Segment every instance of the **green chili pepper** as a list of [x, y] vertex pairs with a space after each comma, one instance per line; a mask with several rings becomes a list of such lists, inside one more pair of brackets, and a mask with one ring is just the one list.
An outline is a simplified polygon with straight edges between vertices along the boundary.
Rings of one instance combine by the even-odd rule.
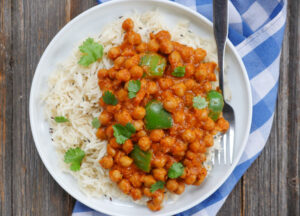
[[163, 76], [164, 71], [166, 67], [166, 60], [163, 56], [153, 53], [147, 53], [149, 54], [145, 54], [141, 59], [139, 65], [143, 67], [143, 68], [146, 72], [147, 76], [152, 77], [159, 77]]
[[136, 166], [142, 170], [146, 172], [149, 172], [150, 170], [150, 164], [152, 156], [151, 152], [144, 151], [140, 149], [138, 145], [135, 145], [134, 148], [130, 154], [130, 156], [133, 160]]
[[162, 103], [159, 101], [152, 100], [154, 101], [150, 101], [146, 106], [146, 110], [145, 123], [146, 127], [148, 130], [159, 129], [164, 129], [171, 128], [173, 123], [173, 122], [171, 114], [164, 109]]
[[208, 92], [207, 97], [209, 103], [208, 107], [210, 111], [209, 113], [209, 117], [213, 120], [216, 121], [218, 118], [223, 109], [224, 105], [224, 102], [222, 94], [214, 90], [212, 90]]

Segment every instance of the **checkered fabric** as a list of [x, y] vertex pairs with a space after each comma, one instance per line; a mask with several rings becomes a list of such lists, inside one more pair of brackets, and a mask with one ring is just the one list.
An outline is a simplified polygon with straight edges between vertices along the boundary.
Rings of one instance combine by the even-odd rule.
[[[245, 150], [236, 168], [223, 185], [213, 194], [205, 200], [192, 208], [178, 214], [178, 216], [192, 216], [216, 215], [219, 210], [225, 201], [227, 197], [241, 177], [261, 152], [265, 145], [271, 129], [274, 114], [278, 88], [279, 70], [280, 55], [286, 20], [286, 0], [231, 0], [229, 3], [229, 38], [236, 48], [244, 63], [250, 80], [253, 100], [253, 113], [251, 129], [249, 139]], [[212, 21], [212, 0], [176, 0], [174, 1], [195, 10]], [[73, 216], [102, 216], [106, 214], [97, 212], [77, 202], [73, 212]], [[99, 0], [99, 4], [108, 0]]]

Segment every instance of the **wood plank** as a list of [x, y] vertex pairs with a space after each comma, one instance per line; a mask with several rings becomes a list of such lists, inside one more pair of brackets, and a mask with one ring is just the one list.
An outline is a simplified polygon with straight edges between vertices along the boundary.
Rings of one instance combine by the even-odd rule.
[[12, 215], [12, 206], [11, 202], [12, 198], [11, 190], [12, 174], [11, 176], [12, 162], [12, 148], [11, 144], [12, 140], [11, 138], [12, 130], [12, 87], [11, 83], [12, 79], [11, 60], [11, 43], [12, 39], [11, 30], [11, 24], [10, 20], [11, 16], [11, 1], [7, 0], [0, 0], [0, 215]]
[[13, 74], [13, 127], [14, 133], [12, 137], [13, 157], [12, 159], [13, 163], [12, 169], [13, 181], [12, 192], [13, 196], [12, 203], [12, 215], [70, 215], [73, 204], [73, 199], [62, 190], [54, 181], [45, 168], [36, 151], [32, 137], [29, 122], [29, 114], [28, 105], [31, 83], [34, 72], [39, 59], [47, 45], [55, 34], [60, 30], [65, 23], [65, 0], [52, 1], [44, 0], [37, 1], [25, 0], [15, 0], [12, 6], [13, 44], [12, 42]]

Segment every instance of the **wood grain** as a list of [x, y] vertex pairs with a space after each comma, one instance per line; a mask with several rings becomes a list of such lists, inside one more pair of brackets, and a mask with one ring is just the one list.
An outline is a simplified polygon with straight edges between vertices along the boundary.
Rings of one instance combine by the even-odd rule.
[[[97, 4], [95, 0], [0, 0], [0, 138], [0, 215], [27, 215], [50, 215], [60, 216], [71, 215], [75, 200], [66, 193], [50, 176], [39, 158], [32, 139], [29, 123], [28, 104], [30, 88], [35, 69], [41, 55], [55, 34], [68, 22], [80, 13]], [[281, 60], [281, 68], [277, 106], [272, 129], [268, 142], [262, 153], [238, 183], [220, 211], [218, 215], [300, 215], [299, 175], [300, 169], [299, 165], [300, 123], [300, 84], [299, 52], [300, 48], [299, 11], [299, 1], [289, 1], [286, 33], [283, 45]]]

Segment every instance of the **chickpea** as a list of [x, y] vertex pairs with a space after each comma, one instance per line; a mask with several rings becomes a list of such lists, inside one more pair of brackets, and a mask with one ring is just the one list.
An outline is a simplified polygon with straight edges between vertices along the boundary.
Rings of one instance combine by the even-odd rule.
[[189, 145], [189, 149], [194, 152], [196, 153], [200, 151], [200, 146], [201, 148], [200, 143], [199, 141], [195, 141], [193, 142]]
[[207, 119], [204, 124], [203, 127], [204, 129], [210, 131], [214, 129], [215, 127], [215, 123], [211, 118], [207, 118]]
[[138, 65], [139, 61], [139, 56], [137, 55], [134, 56], [126, 60], [124, 64], [125, 68], [129, 70], [131, 68], [136, 65]]
[[117, 57], [114, 61], [114, 67], [119, 69], [120, 68], [122, 67], [125, 61], [126, 60], [124, 56], [121, 56]]
[[158, 190], [154, 192], [152, 198], [153, 196], [153, 200], [154, 204], [157, 204], [158, 205], [162, 203], [164, 198], [164, 193], [162, 191]]
[[143, 137], [141, 137], [138, 141], [138, 145], [142, 150], [147, 151], [151, 146], [151, 141], [149, 137], [145, 136]]
[[118, 72], [114, 69], [116, 68], [112, 68], [108, 70], [108, 74], [109, 78], [114, 79], [117, 73]]
[[132, 188], [129, 181], [126, 179], [122, 179], [119, 183], [118, 185], [120, 189], [121, 189], [123, 193], [128, 194], [129, 194]]
[[105, 131], [105, 133], [107, 138], [112, 138], [113, 137], [113, 133], [114, 133], [112, 125], [111, 125], [107, 127]]
[[123, 176], [119, 170], [110, 170], [109, 173], [110, 178], [113, 182], [117, 182], [121, 181], [121, 180]]
[[152, 172], [155, 179], [159, 181], [164, 181], [167, 174], [167, 171], [163, 168], [156, 168], [158, 169], [153, 169]]
[[190, 151], [187, 151], [186, 154], [186, 158], [188, 158], [192, 160], [196, 158], [197, 156], [194, 152]]
[[124, 110], [116, 114], [115, 118], [120, 124], [125, 125], [133, 120], [132, 119], [132, 118], [130, 114], [127, 110]]
[[194, 65], [189, 63], [189, 64], [186, 65], [185, 70], [185, 77], [192, 77], [194, 75], [195, 69]]
[[211, 81], [216, 81], [216, 74], [214, 73], [209, 73], [208, 76], [208, 80]]
[[183, 111], [176, 111], [178, 112], [174, 112], [173, 117], [174, 122], [179, 124], [183, 124], [185, 121], [185, 115]]
[[153, 200], [149, 200], [148, 202], [147, 200], [147, 206], [150, 210], [154, 211], [158, 211], [162, 208], [160, 204], [158, 205], [153, 202]]
[[122, 25], [123, 30], [127, 31], [125, 32], [133, 30], [134, 24], [132, 20], [133, 19], [127, 18], [122, 24]]
[[[121, 88], [120, 90], [116, 92], [116, 97], [117, 95], [118, 100], [122, 102], [127, 100], [128, 96], [128, 93], [125, 89]], [[111, 106], [114, 107], [116, 106]]]
[[109, 51], [108, 53], [108, 57], [113, 60], [120, 56], [121, 52], [121, 51], [120, 47], [112, 47]]
[[150, 139], [155, 142], [157, 142], [161, 140], [164, 136], [164, 131], [161, 129], [155, 129], [151, 131], [150, 134]]
[[197, 179], [194, 183], [194, 185], [198, 185], [197, 186], [201, 184], [205, 179], [207, 172], [205, 168], [202, 168], [201, 172], [202, 171], [200, 175], [198, 175]]
[[196, 83], [196, 81], [192, 79], [187, 79], [189, 80], [185, 80], [184, 83], [187, 89], [187, 90], [191, 90], [195, 87]]
[[178, 156], [183, 157], [185, 154], [186, 149], [187, 151], [187, 144], [179, 141], [173, 146], [172, 151], [173, 156]]
[[196, 63], [198, 63], [204, 60], [204, 59], [206, 55], [206, 51], [204, 49], [198, 48], [194, 51], [194, 58]]
[[158, 155], [160, 156], [156, 156], [154, 160], [152, 161], [153, 165], [154, 166], [158, 168], [163, 168], [165, 165], [167, 161], [167, 158], [163, 155]]
[[141, 189], [135, 188], [133, 188], [130, 193], [131, 193], [131, 197], [132, 195], [133, 200], [137, 200], [141, 199], [142, 195], [142, 193]]
[[204, 162], [206, 160], [206, 156], [205, 153], [200, 153], [199, 152], [198, 157], [197, 159], [201, 162]]
[[116, 142], [116, 138], [114, 137], [109, 140], [109, 144], [112, 148], [117, 149], [119, 149], [121, 145], [120, 145]]
[[157, 52], [158, 51], [160, 46], [158, 42], [154, 39], [153, 39], [149, 41], [148, 46], [148, 50], [152, 52]]
[[217, 124], [222, 132], [224, 132], [228, 130], [230, 125], [229, 126], [229, 122], [222, 117], [218, 119]]
[[166, 147], [171, 148], [175, 143], [176, 139], [174, 137], [168, 136], [164, 138], [160, 141], [160, 144], [164, 147]]
[[110, 169], [113, 165], [113, 158], [110, 156], [104, 156], [99, 162], [102, 167], [106, 169]]
[[146, 111], [144, 107], [139, 106], [137, 107], [133, 110], [133, 111], [132, 115], [134, 119], [140, 120], [143, 119], [146, 114]]
[[133, 186], [139, 188], [137, 187], [141, 187], [142, 183], [141, 180], [141, 176], [137, 173], [134, 173], [134, 174], [130, 176], [129, 180], [130, 182]]
[[143, 42], [137, 46], [136, 49], [139, 53], [143, 53], [147, 51], [147, 44]]
[[143, 189], [143, 194], [148, 197], [152, 197], [153, 194], [152, 193], [149, 188], [145, 187]]
[[196, 135], [194, 131], [190, 129], [188, 129], [184, 131], [181, 136], [183, 140], [189, 143], [193, 142], [196, 138]]
[[158, 88], [156, 82], [150, 81], [147, 83], [147, 92], [150, 94], [156, 94], [158, 92]]
[[129, 44], [134, 45], [139, 45], [141, 42], [141, 38], [140, 34], [137, 33], [132, 31], [130, 31], [126, 33], [125, 37]]
[[144, 122], [141, 120], [135, 120], [137, 121], [133, 121], [133, 124], [137, 132], [138, 131], [143, 130], [144, 126]]
[[116, 155], [116, 151], [112, 146], [108, 144], [107, 147], [107, 154], [113, 157]]
[[181, 55], [184, 61], [187, 62], [188, 62], [193, 54], [194, 50], [192, 49], [194, 48], [188, 47], [185, 46], [184, 48], [180, 50]]
[[136, 132], [136, 136], [139, 138], [147, 136], [147, 134], [145, 130], [140, 130], [140, 132], [139, 130], [137, 134]]
[[153, 177], [152, 175], [146, 175], [143, 179], [144, 185], [147, 187], [152, 187], [150, 186], [156, 183], [156, 181]]
[[177, 194], [182, 194], [184, 192], [185, 188], [185, 187], [184, 183], [180, 182], [179, 183], [177, 190], [174, 192]]
[[208, 74], [206, 70], [206, 68], [204, 64], [201, 64], [196, 68], [195, 75], [196, 80], [200, 82], [206, 80]]
[[160, 78], [158, 82], [159, 82], [160, 87], [164, 90], [168, 89], [169, 88], [173, 85], [173, 80], [169, 78]]
[[172, 42], [169, 40], [165, 40], [161, 41], [160, 45], [160, 49], [161, 53], [166, 54], [170, 54], [173, 50], [174, 49], [173, 46]]
[[189, 175], [184, 179], [186, 180], [184, 180], [186, 184], [190, 185], [194, 183], [195, 182], [197, 177], [195, 176], [197, 175]]
[[169, 40], [169, 41], [171, 40], [171, 36], [169, 32], [164, 30], [162, 30], [158, 32], [155, 36], [155, 37], [160, 43], [165, 40]]
[[101, 139], [102, 140], [106, 139], [105, 129], [103, 128], [98, 128], [96, 134], [97, 138]]
[[195, 109], [195, 114], [196, 118], [200, 121], [206, 121], [208, 118], [208, 110], [204, 109]]
[[[106, 105], [106, 111], [112, 114], [120, 110], [121, 106], [121, 104], [118, 104], [114, 106], [112, 105]], [[115, 93], [118, 94], [118, 92]]]
[[110, 122], [112, 118], [112, 115], [106, 111], [102, 111], [102, 112], [99, 117], [99, 121], [101, 122], [101, 125], [108, 125]]
[[127, 69], [123, 69], [119, 71], [118, 71], [116, 75], [116, 79], [121, 81], [125, 82], [129, 81], [131, 77], [130, 73]]
[[121, 166], [125, 167], [129, 167], [132, 163], [133, 161], [134, 160], [127, 156], [122, 156], [119, 160]]
[[192, 107], [193, 106], [193, 102], [194, 94], [191, 92], [187, 92], [185, 95], [185, 105], [188, 107]]
[[175, 94], [180, 97], [184, 96], [186, 89], [186, 87], [184, 83], [179, 83], [174, 85], [173, 84], [172, 88]]
[[134, 67], [131, 67], [129, 72], [130, 72], [132, 78], [135, 79], [141, 78], [143, 74], [143, 70], [140, 66], [136, 65], [132, 66]]
[[173, 69], [174, 69], [178, 66], [181, 66], [182, 64], [182, 60], [181, 56], [179, 52], [175, 50], [175, 51], [172, 52], [168, 57], [168, 59]]
[[126, 140], [124, 144], [122, 146], [123, 151], [127, 154], [129, 154], [133, 149], [133, 144], [131, 140], [129, 139], [127, 140]]
[[108, 76], [108, 71], [105, 69], [100, 69], [99, 71], [98, 69], [97, 77], [98, 75], [98, 79], [102, 79]]
[[163, 101], [164, 108], [168, 111], [171, 112], [174, 112], [178, 106], [179, 105], [178, 100], [174, 97], [169, 97], [167, 98]]
[[207, 92], [211, 90], [212, 89], [212, 85], [211, 82], [206, 81], [203, 85], [205, 91]]
[[168, 180], [166, 184], [166, 188], [170, 191], [173, 192], [177, 190], [179, 185], [177, 181], [175, 179], [172, 179]]
[[213, 146], [214, 142], [213, 136], [209, 134], [207, 134], [204, 136], [204, 140], [203, 140], [206, 146], [206, 147], [210, 147]]

